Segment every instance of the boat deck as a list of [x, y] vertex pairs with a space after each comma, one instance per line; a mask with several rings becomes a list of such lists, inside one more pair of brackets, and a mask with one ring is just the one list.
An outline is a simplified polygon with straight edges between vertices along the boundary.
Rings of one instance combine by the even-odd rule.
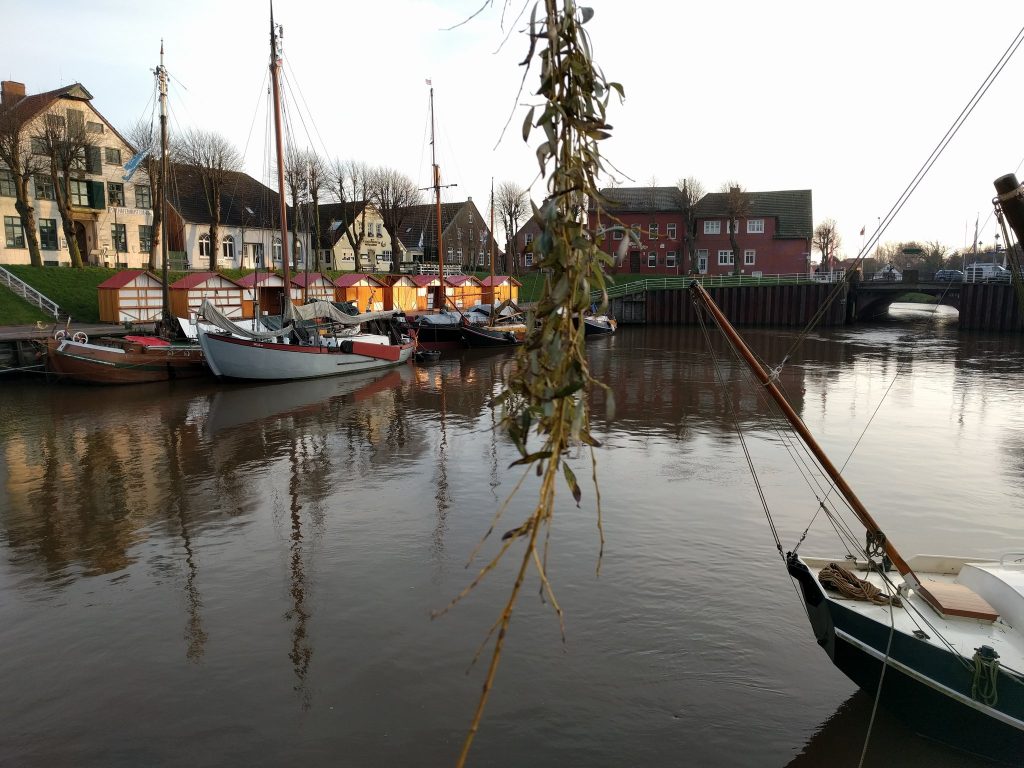
[[[828, 598], [882, 625], [893, 624], [896, 631], [909, 635], [919, 629], [929, 636], [924, 641], [944, 647], [943, 639], [963, 657], [970, 660], [979, 646], [988, 645], [998, 652], [1003, 667], [1024, 673], [1024, 635], [1021, 631], [1021, 623], [1024, 619], [1024, 564], [981, 563], [960, 558], [917, 556], [907, 561], [927, 589], [931, 583], [934, 593], [960, 592], [962, 600], [973, 601], [975, 596], [992, 607], [998, 615], [994, 620], [939, 614], [918, 590], [904, 590], [900, 595], [904, 607], [893, 607], [891, 619], [889, 606], [849, 598], [827, 589]], [[886, 594], [892, 589], [877, 572], [866, 572], [864, 562], [801, 557], [816, 579], [821, 569], [834, 562], [878, 587]], [[893, 570], [889, 578], [897, 585], [903, 583], [899, 573]]]

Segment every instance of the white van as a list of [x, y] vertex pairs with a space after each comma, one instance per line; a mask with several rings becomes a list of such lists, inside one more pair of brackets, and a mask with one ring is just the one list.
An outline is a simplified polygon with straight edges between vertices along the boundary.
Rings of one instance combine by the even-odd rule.
[[966, 267], [963, 280], [966, 282], [1009, 282], [1010, 278], [1010, 271], [999, 265], [988, 263], [975, 263]]

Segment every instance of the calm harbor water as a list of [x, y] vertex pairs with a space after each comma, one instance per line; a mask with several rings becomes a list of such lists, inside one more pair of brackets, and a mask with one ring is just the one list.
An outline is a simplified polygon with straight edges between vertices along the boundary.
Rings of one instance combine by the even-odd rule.
[[[409, 367], [373, 377], [259, 386], [191, 382], [112, 389], [49, 386], [30, 380], [0, 384], [0, 764], [7, 766], [451, 765], [483, 682], [485, 664], [466, 671], [512, 583], [511, 561], [448, 615], [431, 619], [476, 573], [465, 562], [520, 474], [487, 399], [501, 387], [505, 355], [467, 353], [427, 367]], [[585, 484], [581, 509], [564, 492], [553, 530], [549, 569], [567, 623], [564, 645], [556, 616], [530, 583], [515, 614], [504, 661], [470, 764], [481, 766], [855, 766], [864, 742], [873, 703], [835, 670], [817, 645], [772, 541], [728, 413], [733, 401], [786, 547], [797, 541], [816, 508], [761, 407], [727, 364], [728, 385], [719, 385], [701, 334], [695, 328], [627, 328], [589, 345], [593, 370], [616, 391], [617, 417], [609, 423], [597, 398], [598, 463], [606, 542], [600, 575], [593, 487]], [[902, 551], [993, 556], [1024, 548], [1024, 342], [1018, 338], [957, 333], [954, 315], [898, 307], [885, 322], [811, 334], [781, 378], [802, 417], [840, 464], [871, 421], [845, 475]], [[883, 711], [875, 722], [865, 765], [971, 766], [984, 764], [918, 738]], [[761, 358], [775, 365], [795, 337], [787, 331], [747, 332]], [[536, 497], [532, 476], [512, 502], [499, 530], [514, 527]], [[800, 551], [834, 555], [839, 543], [818, 523]], [[589, 477], [589, 460], [580, 456], [576, 476]]]

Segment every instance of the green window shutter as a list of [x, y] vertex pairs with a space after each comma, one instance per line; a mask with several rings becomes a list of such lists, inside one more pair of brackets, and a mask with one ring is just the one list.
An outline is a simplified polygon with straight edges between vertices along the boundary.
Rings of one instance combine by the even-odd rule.
[[103, 210], [106, 208], [106, 204], [105, 187], [103, 181], [90, 181], [87, 182], [88, 186], [88, 193], [89, 207], [94, 209]]

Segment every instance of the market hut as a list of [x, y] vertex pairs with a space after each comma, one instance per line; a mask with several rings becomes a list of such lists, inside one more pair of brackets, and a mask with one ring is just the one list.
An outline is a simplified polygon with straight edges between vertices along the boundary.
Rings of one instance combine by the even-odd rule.
[[293, 290], [293, 296], [297, 287], [299, 302], [306, 301], [311, 302], [317, 300], [335, 302], [336, 289], [335, 284], [327, 277], [319, 272], [303, 272], [292, 276]]
[[207, 299], [230, 319], [241, 319], [243, 315], [243, 304], [245, 289], [234, 281], [216, 272], [196, 272], [188, 275], [172, 284], [169, 288], [171, 313], [175, 316], [185, 318], [198, 311], [203, 301]]
[[409, 275], [392, 275], [385, 281], [384, 302], [384, 310], [411, 311], [417, 309], [417, 284]]
[[97, 286], [100, 321], [111, 323], [144, 322], [155, 322], [160, 320], [162, 315], [162, 281], [158, 276], [146, 270], [137, 269], [120, 271]]
[[449, 294], [455, 307], [466, 308], [483, 303], [484, 290], [481, 281], [473, 275], [451, 275], [446, 278], [446, 282], [450, 285]]
[[416, 300], [415, 305], [412, 309], [419, 311], [424, 311], [433, 310], [438, 303], [437, 299], [440, 286], [440, 280], [438, 276], [434, 275], [416, 275], [410, 277], [416, 286]]
[[334, 281], [336, 301], [350, 301], [355, 303], [359, 311], [379, 311], [384, 309], [384, 303], [385, 285], [382, 281], [370, 275], [355, 273], [340, 276]]
[[235, 282], [245, 289], [243, 298], [243, 317], [250, 318], [255, 314], [255, 306], [258, 301], [260, 314], [280, 315], [282, 311], [282, 301], [284, 294], [284, 281], [281, 275], [264, 271], [249, 273]]
[[517, 303], [519, 299], [519, 289], [522, 284], [512, 276], [494, 276], [485, 278], [482, 282], [485, 292], [489, 293], [489, 289], [493, 288], [494, 294], [493, 303], [499, 303], [506, 300]]

